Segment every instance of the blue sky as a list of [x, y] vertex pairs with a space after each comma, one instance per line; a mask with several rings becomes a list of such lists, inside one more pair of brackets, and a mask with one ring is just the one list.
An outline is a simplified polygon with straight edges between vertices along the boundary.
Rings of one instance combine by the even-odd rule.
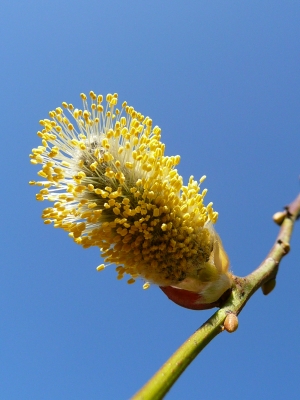
[[[233, 272], [241, 277], [256, 268], [273, 244], [278, 230], [270, 217], [295, 197], [299, 190], [300, 119], [299, 115], [300, 4], [295, 1], [171, 1], [131, 2], [78, 1], [24, 2], [3, 0], [0, 7], [1, 55], [0, 73], [2, 122], [2, 228], [0, 363], [1, 399], [127, 399], [137, 391], [182, 343], [211, 315], [212, 311], [190, 311], [174, 305], [155, 286], [144, 292], [140, 281], [130, 287], [125, 281], [117, 281], [113, 266], [98, 274], [94, 268], [101, 263], [99, 250], [77, 247], [66, 233], [43, 224], [40, 215], [46, 205], [35, 201], [35, 190], [26, 183], [36, 177], [37, 169], [29, 164], [28, 153], [40, 143], [36, 134], [39, 120], [48, 116], [48, 111], [66, 101], [80, 106], [79, 93], [93, 90], [98, 93], [118, 92], [120, 100], [126, 100], [161, 127], [167, 155], [182, 155], [179, 170], [186, 183], [191, 174], [197, 179], [207, 174], [208, 201], [213, 201], [220, 218], [216, 226], [230, 258]], [[298, 223], [293, 234], [291, 253], [282, 261], [275, 291], [266, 298], [258, 291], [240, 315], [240, 326], [236, 333], [219, 335], [190, 366], [169, 393], [166, 399], [221, 399], [283, 398], [296, 399], [299, 392], [299, 335], [300, 227]]]

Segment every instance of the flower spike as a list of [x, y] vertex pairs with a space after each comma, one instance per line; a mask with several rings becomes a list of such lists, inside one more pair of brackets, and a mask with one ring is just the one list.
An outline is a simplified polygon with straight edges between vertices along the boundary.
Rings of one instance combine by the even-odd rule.
[[[161, 141], [161, 129], [150, 120], [123, 101], [121, 108], [117, 108], [118, 97], [116, 93], [107, 95], [104, 103], [102, 95], [96, 95], [92, 90], [88, 96], [81, 94], [83, 106], [80, 110], [65, 102], [49, 113], [50, 119], [40, 120], [42, 128], [37, 134], [43, 142], [30, 155], [32, 165], [42, 165], [38, 175], [42, 180], [29, 182], [41, 188], [36, 197], [39, 201], [47, 200], [53, 203], [52, 207], [45, 208], [42, 215], [45, 224], [64, 229], [75, 242], [85, 248], [96, 246], [100, 248], [105, 264], [117, 264], [117, 278], [122, 279], [125, 274], [129, 275], [128, 284], [134, 283], [137, 278], [142, 278], [145, 282], [142, 288], [147, 289], [151, 283], [164, 288], [170, 287], [199, 294], [199, 302], [204, 304], [215, 303], [232, 285], [228, 259], [221, 242], [213, 227], [219, 214], [213, 210], [213, 204], [203, 205], [207, 189], [201, 191], [200, 186], [206, 177], [202, 177], [198, 184], [191, 175], [187, 186], [183, 186], [183, 180], [175, 168], [180, 163], [180, 156], [164, 156], [165, 146]], [[96, 270], [102, 271], [106, 266], [102, 263]]]

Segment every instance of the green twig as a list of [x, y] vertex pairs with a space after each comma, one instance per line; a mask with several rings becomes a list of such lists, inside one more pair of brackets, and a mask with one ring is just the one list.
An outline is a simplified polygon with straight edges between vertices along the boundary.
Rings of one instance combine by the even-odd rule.
[[259, 287], [262, 287], [264, 294], [268, 294], [275, 285], [275, 280], [280, 261], [288, 252], [290, 248], [290, 239], [295, 221], [300, 215], [300, 195], [288, 206], [285, 207], [285, 211], [274, 214], [274, 221], [281, 225], [278, 237], [268, 255], [258, 268], [246, 277], [234, 277], [234, 286], [231, 295], [224, 305], [195, 332], [170, 358], [151, 379], [147, 382], [143, 388], [132, 397], [132, 400], [155, 400], [162, 399], [183, 372], [194, 359], [211, 340], [224, 330], [224, 322], [228, 315], [238, 315], [244, 307], [246, 303]]

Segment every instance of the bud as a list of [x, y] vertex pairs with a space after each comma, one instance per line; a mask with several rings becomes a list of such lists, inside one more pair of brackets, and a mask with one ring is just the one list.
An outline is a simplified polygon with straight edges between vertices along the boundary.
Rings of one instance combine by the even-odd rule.
[[285, 218], [286, 218], [287, 214], [287, 212], [285, 211], [279, 211], [281, 212], [276, 212], [273, 216], [273, 220], [276, 224], [281, 225]]
[[264, 295], [267, 295], [273, 291], [276, 285], [276, 280], [274, 279], [272, 279], [262, 284], [261, 288]]
[[238, 320], [237, 316], [233, 313], [229, 313], [226, 317], [224, 323], [224, 328], [227, 332], [232, 333], [237, 330], [238, 326]]

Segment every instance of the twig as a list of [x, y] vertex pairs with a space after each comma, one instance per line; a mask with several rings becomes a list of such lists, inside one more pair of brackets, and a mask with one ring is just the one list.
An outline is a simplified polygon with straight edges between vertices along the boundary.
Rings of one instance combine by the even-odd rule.
[[264, 294], [268, 294], [275, 286], [275, 280], [281, 259], [290, 251], [290, 240], [294, 224], [300, 215], [300, 194], [296, 199], [281, 212], [274, 214], [273, 220], [281, 226], [275, 243], [265, 259], [258, 268], [246, 277], [234, 277], [234, 286], [230, 297], [217, 312], [202, 325], [169, 359], [151, 379], [132, 398], [132, 400], [155, 400], [162, 399], [183, 372], [207, 344], [215, 337], [225, 329], [232, 333], [237, 327], [237, 316], [250, 298], [260, 286]]

